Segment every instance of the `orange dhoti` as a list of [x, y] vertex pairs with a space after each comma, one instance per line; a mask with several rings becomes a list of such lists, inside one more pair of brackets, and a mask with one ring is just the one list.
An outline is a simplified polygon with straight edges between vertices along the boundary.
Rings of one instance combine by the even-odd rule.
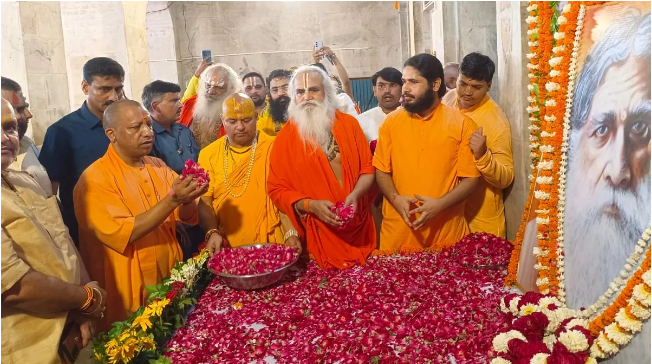
[[358, 207], [353, 219], [341, 231], [325, 223], [310, 214], [300, 218], [294, 209], [294, 204], [301, 199], [326, 200], [336, 203], [343, 202], [352, 191], [361, 175], [375, 173], [370, 149], [363, 132], [356, 119], [346, 114], [336, 112], [336, 119], [332, 128], [333, 136], [339, 147], [342, 167], [342, 185], [338, 181], [326, 155], [320, 148], [317, 149], [309, 143], [304, 143], [295, 124], [292, 120], [279, 132], [271, 152], [270, 171], [268, 179], [268, 191], [270, 197], [277, 207], [291, 219], [301, 238], [306, 240], [308, 251], [321, 267], [348, 268], [358, 263], [363, 265], [366, 258], [376, 247], [376, 233], [370, 207], [377, 193], [373, 187], [368, 193], [357, 201]]

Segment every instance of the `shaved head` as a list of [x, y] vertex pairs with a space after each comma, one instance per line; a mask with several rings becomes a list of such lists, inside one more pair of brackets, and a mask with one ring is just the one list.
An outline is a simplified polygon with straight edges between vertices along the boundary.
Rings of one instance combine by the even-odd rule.
[[227, 136], [228, 142], [234, 146], [239, 147], [245, 147], [253, 144], [256, 134], [256, 129], [257, 115], [254, 103], [250, 97], [243, 93], [237, 93], [228, 96], [223, 103], [222, 115], [223, 123]]
[[108, 106], [104, 112], [103, 119], [103, 126], [105, 130], [112, 128], [116, 128], [119, 126], [119, 122], [124, 114], [129, 111], [135, 111], [147, 113], [147, 111], [143, 108], [141, 104], [136, 101], [132, 100], [121, 100], [112, 103]]
[[460, 65], [458, 63], [450, 62], [445, 65], [444, 70], [444, 80], [445, 86], [452, 90], [456, 88], [457, 79], [459, 74], [459, 69]]

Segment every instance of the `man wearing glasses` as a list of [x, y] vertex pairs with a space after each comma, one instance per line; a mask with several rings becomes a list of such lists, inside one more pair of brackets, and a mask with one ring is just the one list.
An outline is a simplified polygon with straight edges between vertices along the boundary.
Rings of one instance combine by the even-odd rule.
[[73, 189], [83, 171], [90, 165], [105, 154], [109, 145], [109, 141], [104, 132], [102, 121], [104, 110], [112, 103], [125, 98], [124, 89], [124, 68], [114, 60], [106, 57], [98, 57], [90, 60], [84, 65], [83, 70], [82, 90], [87, 97], [81, 108], [67, 115], [49, 127], [46, 133], [39, 157], [39, 161], [45, 168], [52, 183], [52, 192], [59, 195], [61, 202], [63, 219], [76, 245], [79, 246], [78, 233], [78, 228], [73, 205]]

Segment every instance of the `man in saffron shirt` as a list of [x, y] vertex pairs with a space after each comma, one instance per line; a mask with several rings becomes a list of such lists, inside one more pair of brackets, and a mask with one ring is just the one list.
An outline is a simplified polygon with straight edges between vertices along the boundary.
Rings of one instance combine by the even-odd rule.
[[[200, 165], [209, 173], [210, 179], [208, 191], [202, 196], [198, 206], [200, 223], [208, 235], [207, 245], [211, 253], [219, 251], [225, 237], [231, 247], [254, 243], [284, 243], [301, 251], [301, 245], [296, 231], [287, 217], [280, 213], [269, 197], [267, 191], [267, 178], [269, 174], [270, 152], [275, 138], [257, 130], [256, 125], [257, 117], [253, 101], [244, 94], [233, 94], [225, 100], [223, 110], [223, 120], [227, 135], [202, 150], [199, 160]], [[225, 170], [229, 176], [224, 176]]]
[[404, 107], [389, 114], [381, 126], [373, 163], [377, 170], [376, 175], [378, 184], [385, 197], [383, 205], [383, 221], [381, 229], [380, 249], [389, 251], [414, 250], [429, 248], [438, 250], [456, 243], [469, 232], [464, 215], [464, 201], [476, 188], [480, 174], [476, 167], [469, 144], [470, 137], [477, 128], [473, 121], [456, 110], [441, 104], [440, 99], [445, 94], [443, 67], [437, 58], [428, 54], [419, 54], [408, 59], [403, 70], [403, 91]]
[[182, 179], [160, 159], [149, 156], [154, 140], [151, 118], [138, 102], [125, 100], [113, 103], [104, 113], [104, 128], [110, 143], [106, 154], [86, 169], [80, 178], [74, 190], [75, 211], [79, 224], [80, 252], [92, 278], [107, 290], [106, 329], [112, 322], [125, 320], [128, 312], [134, 312], [143, 304], [147, 296], [145, 286], [159, 283], [183, 256], [175, 235], [176, 220], [192, 225], [197, 224], [197, 211], [196, 200], [208, 187], [198, 188], [197, 182], [189, 178]]
[[490, 89], [495, 66], [492, 60], [487, 56], [474, 52], [464, 57], [460, 66], [460, 73], [457, 82], [457, 88], [452, 90], [442, 99], [442, 103], [450, 107], [457, 109], [474, 121], [480, 128], [473, 133], [470, 140], [470, 147], [473, 153], [476, 166], [482, 175], [478, 187], [468, 198], [465, 207], [465, 215], [471, 232], [488, 232], [504, 238], [506, 234], [505, 217], [503, 198], [503, 190], [511, 184], [514, 178], [514, 171], [511, 146], [511, 135], [509, 121], [501, 109], [491, 98], [488, 93]]
[[[299, 227], [299, 235], [306, 240], [308, 251], [321, 267], [347, 268], [357, 264], [364, 264], [364, 260], [376, 246], [376, 233], [370, 209], [371, 203], [377, 193], [371, 189], [374, 179], [374, 170], [371, 164], [371, 152], [363, 132], [355, 118], [337, 110], [337, 97], [334, 87], [325, 72], [314, 66], [303, 66], [297, 70], [290, 83], [290, 103], [288, 111], [291, 120], [278, 134], [272, 150], [268, 188], [270, 198], [281, 211], [290, 217], [295, 227]], [[345, 225], [336, 220], [336, 216], [330, 209], [336, 202], [344, 202], [347, 206], [353, 204], [355, 209], [355, 217]]]

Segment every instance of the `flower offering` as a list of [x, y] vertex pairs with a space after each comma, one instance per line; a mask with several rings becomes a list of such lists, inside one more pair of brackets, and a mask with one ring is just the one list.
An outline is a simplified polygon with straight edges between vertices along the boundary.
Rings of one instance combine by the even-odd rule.
[[193, 180], [198, 181], [198, 189], [200, 189], [206, 184], [210, 181], [208, 173], [197, 163], [191, 159], [190, 159], [185, 162], [185, 167], [182, 172], [184, 180], [187, 176], [192, 175]]
[[223, 249], [212, 257], [208, 262], [208, 268], [216, 273], [222, 273], [241, 276], [259, 274], [272, 272], [288, 264], [294, 260], [296, 256], [296, 251], [294, 248], [278, 244], [266, 244], [259, 247], [245, 248]]
[[355, 205], [344, 206], [344, 202], [338, 202], [330, 208], [332, 212], [336, 214], [336, 220], [342, 222], [343, 224], [340, 229], [344, 228], [348, 222], [352, 219], [355, 213]]
[[508, 241], [488, 233], [474, 233], [466, 236], [462, 240], [452, 247], [452, 254], [457, 258], [459, 263], [470, 267], [491, 266], [502, 266], [508, 264], [511, 256], [513, 245]]

